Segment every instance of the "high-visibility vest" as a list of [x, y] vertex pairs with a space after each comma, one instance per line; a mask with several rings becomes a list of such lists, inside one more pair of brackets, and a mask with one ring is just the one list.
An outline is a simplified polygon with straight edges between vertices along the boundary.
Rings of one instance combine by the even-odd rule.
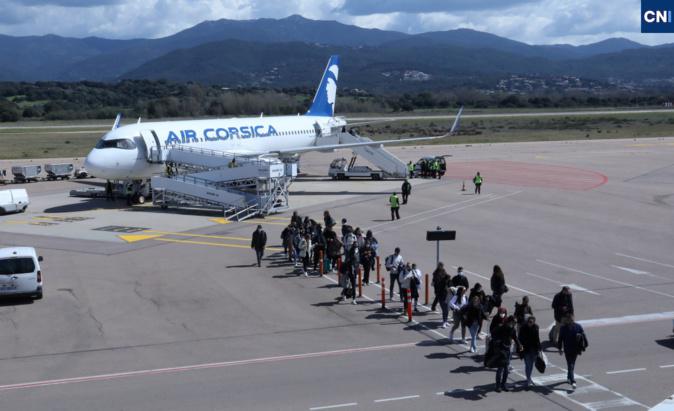
[[411, 163], [409, 163], [408, 166], [408, 171], [410, 171], [410, 172], [414, 171], [414, 165]]
[[391, 195], [389, 199], [390, 204], [391, 208], [398, 208], [399, 206], [399, 200], [397, 196], [395, 195]]
[[477, 184], [481, 184], [483, 180], [481, 176], [477, 176], [477, 174], [474, 178], [474, 183]]

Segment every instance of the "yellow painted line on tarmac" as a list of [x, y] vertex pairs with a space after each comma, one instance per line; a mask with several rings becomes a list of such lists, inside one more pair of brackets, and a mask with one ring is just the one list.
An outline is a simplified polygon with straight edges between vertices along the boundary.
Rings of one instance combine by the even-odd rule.
[[17, 220], [15, 221], [6, 221], [3, 223], [8, 224], [29, 224], [29, 221], [21, 221]]
[[288, 217], [271, 217], [267, 216], [269, 217], [265, 217], [265, 219], [274, 220], [286, 221], [290, 221], [290, 218]]
[[[216, 247], [231, 248], [235, 248], [250, 249], [250, 246], [246, 245], [237, 244], [219, 243], [207, 242], [203, 241], [185, 240], [174, 239], [166, 238], [156, 238], [153, 240], [159, 241], [175, 243], [186, 244], [203, 245]], [[266, 250], [275, 251], [282, 251], [282, 249], [274, 247], [267, 247]]]
[[156, 239], [162, 236], [160, 235], [159, 235], [137, 234], [130, 234], [126, 235], [118, 235], [118, 237], [128, 243], [133, 243], [146, 240], [155, 239]]
[[219, 239], [239, 241], [250, 241], [250, 238], [242, 237], [236, 237], [213, 235], [196, 234], [188, 233], [184, 233], [163, 231], [151, 230], [147, 230], [143, 233], [158, 234], [162, 236], [165, 235], [188, 237], [202, 238]]
[[210, 218], [209, 221], [219, 224], [228, 224], [232, 222], [226, 218]]

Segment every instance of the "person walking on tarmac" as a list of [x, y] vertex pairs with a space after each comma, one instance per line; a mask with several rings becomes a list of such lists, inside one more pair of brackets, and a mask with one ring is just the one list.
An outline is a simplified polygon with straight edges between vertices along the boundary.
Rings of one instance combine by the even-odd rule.
[[411, 194], [412, 187], [408, 180], [406, 178], [403, 183], [401, 188], [403, 204], [407, 204], [409, 195]]
[[261, 260], [263, 257], [267, 241], [267, 234], [263, 229], [261, 225], [258, 225], [256, 230], [252, 234], [251, 248], [255, 249], [257, 260], [257, 264], [259, 268], [261, 265]]
[[452, 278], [451, 282], [451, 286], [456, 287], [464, 287], [465, 290], [469, 290], [469, 282], [467, 278], [463, 272], [463, 266], [462, 268], [461, 266], [457, 268], [457, 274]]
[[574, 374], [577, 357], [585, 351], [588, 345], [588, 341], [582, 326], [574, 321], [573, 314], [567, 314], [564, 318], [563, 322], [564, 324], [561, 329], [557, 346], [560, 355], [564, 352], [567, 365], [567, 382], [574, 390], [576, 387], [575, 374]]
[[413, 165], [412, 161], [409, 161], [407, 165], [407, 169], [410, 180], [412, 178], [414, 178], [414, 163]]
[[481, 186], [483, 182], [483, 178], [480, 174], [480, 172], [477, 172], [477, 173], [473, 179], [473, 182], [475, 186], [475, 194], [481, 194]]
[[533, 383], [531, 377], [534, 365], [539, 353], [542, 349], [539, 333], [539, 327], [536, 323], [536, 318], [533, 316], [529, 316], [524, 324], [522, 324], [519, 330], [518, 336], [523, 349], [523, 358], [525, 363], [526, 389], [528, 389]]
[[400, 248], [396, 246], [394, 253], [386, 257], [385, 262], [385, 267], [387, 271], [389, 271], [390, 278], [389, 285], [389, 295], [390, 301], [393, 301], [394, 284], [398, 280], [398, 288], [402, 299], [402, 291], [398, 276], [400, 271], [404, 266], [404, 260], [400, 253]]
[[570, 288], [567, 286], [563, 286], [562, 290], [554, 296], [551, 306], [554, 312], [555, 325], [551, 333], [551, 341], [554, 345], [558, 343], [560, 331], [564, 317], [570, 314], [573, 315], [574, 311], [572, 294]]
[[503, 325], [496, 327], [492, 334], [493, 355], [495, 356], [493, 363], [497, 366], [495, 392], [510, 391], [506, 385], [510, 364], [512, 343], [515, 342], [517, 353], [522, 351], [521, 345], [515, 331], [515, 320], [513, 316], [509, 316]]
[[391, 220], [400, 219], [399, 211], [400, 205], [400, 200], [397, 195], [398, 194], [394, 192], [389, 198], [389, 202], [391, 211]]
[[502, 295], [508, 291], [508, 288], [507, 288], [504, 274], [499, 266], [495, 265], [493, 268], [493, 273], [491, 277], [490, 282], [492, 292], [492, 296], [493, 302], [495, 307], [501, 307], [502, 301]]
[[411, 297], [411, 291], [414, 286], [413, 282], [414, 276], [411, 265], [409, 262], [400, 268], [398, 275], [398, 279], [401, 289], [401, 301], [403, 302], [402, 315], [405, 315], [408, 302], [411, 303], [408, 299], [408, 290], [410, 290], [410, 299]]
[[450, 285], [450, 275], [445, 271], [443, 262], [439, 262], [435, 270], [432, 275], [432, 283], [434, 290], [435, 297], [431, 306], [431, 310], [435, 312], [438, 304], [440, 305], [442, 313], [442, 323], [441, 328], [446, 328], [448, 325], [448, 289]]

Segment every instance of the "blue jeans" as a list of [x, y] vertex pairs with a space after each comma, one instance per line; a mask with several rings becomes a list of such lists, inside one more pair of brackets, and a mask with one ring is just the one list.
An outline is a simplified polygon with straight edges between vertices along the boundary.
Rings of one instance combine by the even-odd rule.
[[442, 315], [443, 323], [449, 322], [448, 321], [449, 308], [447, 302], [444, 298], [438, 302], [440, 306], [442, 311]]
[[476, 351], [477, 347], [476, 343], [478, 332], [479, 326], [479, 322], [475, 322], [469, 326], [469, 330], [471, 337], [471, 348]]
[[528, 352], [524, 354], [525, 369], [525, 373], [527, 382], [531, 382], [531, 377], [534, 365], [537, 358], [538, 354], [537, 352]]
[[574, 375], [575, 368], [575, 364], [577, 357], [577, 353], [569, 353], [565, 351], [565, 356], [567, 364], [567, 380], [572, 381], [570, 382], [575, 383], [575, 373]]

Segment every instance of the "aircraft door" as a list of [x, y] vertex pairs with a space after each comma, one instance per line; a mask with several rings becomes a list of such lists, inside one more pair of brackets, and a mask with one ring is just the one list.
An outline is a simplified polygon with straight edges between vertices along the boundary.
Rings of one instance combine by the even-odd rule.
[[163, 162], [163, 154], [161, 145], [158, 137], [154, 130], [142, 130], [141, 133], [141, 137], [145, 145], [145, 152], [147, 161], [152, 163], [155, 162]]

